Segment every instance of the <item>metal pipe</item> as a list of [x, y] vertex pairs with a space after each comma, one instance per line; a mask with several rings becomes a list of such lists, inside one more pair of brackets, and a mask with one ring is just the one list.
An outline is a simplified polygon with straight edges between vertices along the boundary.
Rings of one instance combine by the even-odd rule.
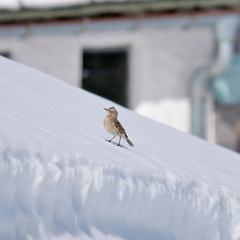
[[228, 68], [231, 62], [233, 54], [234, 45], [234, 41], [239, 23], [239, 17], [235, 16], [229, 16], [221, 19], [217, 24], [215, 28], [215, 33], [218, 44], [218, 53], [217, 57], [215, 61], [212, 65], [205, 67], [199, 70], [194, 76], [192, 81], [191, 92], [191, 130], [192, 134], [202, 138], [207, 139], [207, 128], [208, 130], [207, 117], [208, 119], [206, 108], [207, 99], [207, 95], [211, 81], [216, 77], [222, 75]]

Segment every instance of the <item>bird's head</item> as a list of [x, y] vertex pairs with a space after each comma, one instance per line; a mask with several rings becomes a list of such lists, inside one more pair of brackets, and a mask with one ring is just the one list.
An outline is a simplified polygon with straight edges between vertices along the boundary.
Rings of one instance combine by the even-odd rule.
[[116, 107], [112, 107], [108, 108], [103, 108], [107, 111], [108, 111], [109, 114], [117, 115], [118, 113], [116, 109], [114, 108]]

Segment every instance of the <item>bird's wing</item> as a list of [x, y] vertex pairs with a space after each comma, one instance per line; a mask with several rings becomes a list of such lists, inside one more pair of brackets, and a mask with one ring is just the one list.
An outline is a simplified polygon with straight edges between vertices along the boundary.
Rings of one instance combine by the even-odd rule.
[[122, 134], [126, 134], [126, 133], [123, 127], [119, 121], [117, 119], [115, 122], [115, 125], [117, 133], [121, 135]]

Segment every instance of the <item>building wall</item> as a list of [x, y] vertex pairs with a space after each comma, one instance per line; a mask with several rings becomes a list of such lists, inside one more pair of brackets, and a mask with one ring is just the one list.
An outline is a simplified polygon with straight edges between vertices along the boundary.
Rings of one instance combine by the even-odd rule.
[[211, 27], [203, 26], [194, 26], [186, 28], [179, 26], [175, 26], [166, 28], [156, 27], [140, 28], [129, 30], [96, 30], [73, 33], [64, 32], [62, 33], [46, 32], [42, 34], [30, 31], [20, 36], [5, 36], [0, 38], [0, 51], [9, 51], [13, 60], [35, 68], [54, 76], [75, 86], [81, 86], [82, 70], [82, 53], [84, 49], [99, 48], [117, 48], [121, 47], [126, 48], [129, 53], [129, 107], [134, 109], [141, 104], [147, 101], [160, 101], [163, 99], [184, 99], [189, 96], [191, 74], [200, 67], [211, 63], [214, 51], [214, 34]]

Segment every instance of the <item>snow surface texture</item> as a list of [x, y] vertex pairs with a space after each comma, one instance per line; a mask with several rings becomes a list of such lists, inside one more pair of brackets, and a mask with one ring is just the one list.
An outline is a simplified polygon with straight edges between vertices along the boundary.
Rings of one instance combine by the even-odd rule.
[[[76, 239], [141, 240], [145, 239], [158, 240], [240, 240], [240, 173], [240, 159], [238, 154], [196, 138], [136, 114], [111, 102], [79, 89], [32, 69], [0, 57], [0, 103], [0, 234], [0, 239], [14, 240], [29, 239]], [[126, 141], [122, 141], [122, 148], [104, 140], [111, 138], [102, 125], [106, 113], [103, 107], [114, 106], [119, 110], [119, 118], [135, 147], [131, 148]]]
[[149, 102], [144, 102], [138, 105], [135, 110], [138, 113], [146, 117], [148, 117], [155, 120], [170, 126], [184, 132], [188, 133], [190, 128], [190, 121], [189, 123], [190, 115], [190, 103], [188, 99], [179, 99], [175, 100], [171, 99], [166, 99], [168, 100], [162, 100], [158, 102], [154, 102], [148, 101]]
[[85, 4], [90, 4], [94, 2], [123, 2], [127, 0], [1, 0], [0, 3], [0, 9], [17, 10], [21, 8], [21, 7], [28, 8], [45, 8], [58, 7], [71, 6]]

